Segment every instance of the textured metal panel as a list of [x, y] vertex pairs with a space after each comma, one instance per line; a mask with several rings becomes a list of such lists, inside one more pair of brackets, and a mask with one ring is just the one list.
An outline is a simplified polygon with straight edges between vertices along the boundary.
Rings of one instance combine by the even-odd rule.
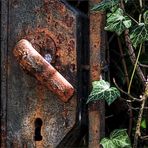
[[[79, 23], [77, 20], [79, 13], [70, 8], [62, 2], [58, 0], [11, 0], [9, 1], [2, 1], [2, 4], [6, 6], [1, 9], [4, 15], [3, 20], [2, 34], [8, 26], [8, 40], [7, 38], [7, 34], [4, 34], [2, 46], [2, 72], [3, 70], [2, 76], [7, 76], [7, 78], [3, 78], [4, 81], [2, 85], [4, 92], [2, 100], [3, 106], [2, 110], [3, 114], [2, 121], [5, 125], [3, 129], [3, 140], [7, 135], [7, 146], [3, 145], [2, 147], [21, 147], [34, 148], [32, 147], [44, 148], [55, 147], [71, 128], [74, 124], [76, 111], [76, 95], [67, 103], [62, 102], [53, 94], [32, 77], [21, 70], [12, 53], [13, 48], [18, 41], [23, 38], [28, 39], [43, 57], [47, 58], [47, 60], [51, 60], [52, 65], [77, 89], [77, 47], [79, 41], [80, 43], [81, 31], [78, 38], [77, 34], [79, 27]], [[41, 130], [42, 140], [40, 141], [34, 141], [35, 133], [35, 122], [38, 117], [42, 120]], [[7, 75], [5, 72], [5, 67], [7, 70]], [[8, 15], [6, 14], [8, 9]], [[3, 26], [6, 25], [6, 28]]]
[[0, 147], [5, 148], [6, 146], [6, 112], [7, 96], [7, 85], [6, 87], [7, 79], [7, 69], [8, 65], [7, 58], [7, 40], [8, 36], [7, 33], [8, 25], [8, 21], [7, 17], [8, 15], [8, 11], [7, 7], [8, 1], [6, 0], [2, 0], [0, 3], [1, 4], [0, 7], [1, 17], [0, 20], [1, 24], [0, 37], [1, 40], [0, 44], [1, 52], [0, 50], [1, 70], [1, 92], [0, 109], [0, 124], [1, 128], [0, 139]]

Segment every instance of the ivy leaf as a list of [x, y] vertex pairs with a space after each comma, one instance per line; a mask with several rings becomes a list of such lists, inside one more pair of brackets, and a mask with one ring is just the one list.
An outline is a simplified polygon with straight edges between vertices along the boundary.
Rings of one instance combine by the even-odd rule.
[[107, 138], [103, 138], [100, 143], [103, 147], [104, 148], [116, 148], [112, 141], [113, 140], [111, 140]]
[[126, 129], [118, 129], [114, 130], [110, 135], [110, 138], [114, 144], [115, 145], [117, 146], [115, 147], [120, 147], [121, 148], [125, 147], [129, 146], [127, 147], [131, 146], [130, 141], [128, 135], [126, 131]]
[[114, 102], [117, 98], [118, 97], [120, 96], [120, 93], [117, 88], [113, 87], [110, 87], [110, 84], [107, 82], [103, 80], [99, 80], [101, 81], [95, 81], [92, 83], [93, 87], [92, 91], [89, 96], [87, 102], [88, 103], [92, 101], [100, 100], [102, 99], [107, 101], [108, 105], [109, 105]]
[[126, 147], [131, 148], [131, 145], [130, 140], [127, 133], [126, 134], [126, 129], [118, 129], [114, 130], [110, 135], [110, 138], [103, 138], [100, 143], [103, 147], [104, 148], [122, 148]]
[[95, 5], [91, 10], [94, 11], [104, 11], [113, 7], [119, 3], [121, 1], [119, 0], [103, 0], [103, 1]]
[[148, 24], [148, 10], [146, 11], [145, 11], [143, 15], [145, 25], [146, 24]]
[[107, 27], [106, 25], [105, 30], [113, 32], [115, 32], [119, 35], [121, 35], [124, 30], [131, 27], [131, 21], [128, 16], [127, 16], [123, 14], [123, 10], [119, 8], [113, 13], [108, 13], [107, 16]]
[[112, 104], [120, 95], [120, 93], [117, 88], [113, 87], [112, 87], [107, 90], [106, 90], [104, 95], [106, 102], [107, 100], [108, 105]]
[[139, 25], [135, 27], [133, 28], [135, 29], [132, 29], [130, 34], [130, 38], [132, 42], [134, 47], [136, 48], [138, 44], [142, 43], [146, 41], [148, 41], [148, 24], [140, 23], [139, 24]]

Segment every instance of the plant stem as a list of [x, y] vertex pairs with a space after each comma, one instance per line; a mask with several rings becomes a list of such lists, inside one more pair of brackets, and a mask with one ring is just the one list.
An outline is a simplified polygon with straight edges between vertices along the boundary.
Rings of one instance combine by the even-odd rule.
[[[128, 54], [130, 55], [130, 59], [133, 65], [135, 65], [136, 59], [135, 53], [129, 36], [129, 31], [127, 28], [125, 31], [125, 37], [126, 45], [128, 48]], [[136, 68], [137, 75], [139, 76], [140, 80], [142, 83], [143, 87], [144, 87], [146, 80], [146, 79], [140, 67], [138, 65]]]
[[136, 24], [139, 24], [138, 21], [136, 21], [133, 17], [128, 14], [129, 13], [124, 12], [127, 16], [133, 20]]
[[[142, 9], [143, 5], [142, 0], [139, 0], [139, 4], [142, 11]], [[139, 19], [139, 24], [141, 22], [142, 14], [140, 10]]]
[[142, 97], [143, 100], [141, 106], [139, 113], [138, 119], [136, 127], [136, 133], [135, 131], [134, 141], [133, 148], [137, 148], [138, 143], [138, 139], [140, 135], [141, 137], [140, 127], [143, 114], [145, 104], [148, 97], [148, 82], [146, 82], [146, 85], [144, 95]]
[[[132, 96], [131, 94], [129, 94], [120, 88], [117, 84], [114, 78], [113, 78], [113, 81], [115, 85], [122, 93], [126, 94], [128, 97], [131, 98], [130, 100], [125, 100], [129, 102], [129, 101], [137, 101], [137, 102], [141, 102], [142, 101], [142, 99], [136, 98]], [[132, 99], [132, 100], [131, 100]]]
[[[128, 93], [130, 93], [131, 86], [133, 79], [133, 78], [135, 74], [136, 69], [139, 59], [141, 52], [142, 48], [142, 44], [141, 42], [140, 46], [137, 58], [136, 59], [136, 63], [135, 61], [134, 67], [130, 81], [128, 89]], [[139, 0], [140, 7], [142, 10], [142, 4], [143, 6], [142, 1], [142, 0]], [[142, 14], [140, 12], [139, 17], [139, 24], [141, 21]]]
[[139, 0], [140, 8], [144, 7], [143, 6], [143, 4], [142, 0]]
[[131, 86], [133, 79], [133, 78], [135, 74], [136, 69], [138, 64], [139, 58], [141, 53], [142, 47], [143, 44], [141, 42], [139, 50], [136, 60], [136, 61], [134, 65], [134, 67], [131, 77], [128, 88], [128, 92], [130, 95]]
[[120, 52], [122, 59], [123, 68], [124, 68], [125, 77], [127, 84], [127, 88], [129, 84], [129, 79], [128, 72], [126, 64], [124, 57], [122, 45], [120, 40], [119, 37], [117, 38]]
[[[125, 77], [127, 85], [128, 88], [129, 85], [129, 77], [127, 68], [124, 56], [123, 55], [123, 50], [121, 42], [119, 38], [120, 37], [117, 38], [120, 52], [122, 59], [122, 64], [124, 69]], [[130, 115], [129, 120], [128, 135], [130, 136], [132, 128], [132, 119], [133, 115], [132, 108], [132, 104], [130, 101], [129, 106], [129, 113]]]
[[[135, 65], [136, 59], [135, 52], [132, 45], [129, 35], [129, 31], [127, 28], [124, 33], [125, 37], [126, 46], [128, 47], [128, 53], [130, 57], [130, 59], [133, 65]], [[146, 79], [140, 67], [138, 65], [136, 68], [137, 75], [139, 76], [140, 80], [142, 82], [143, 88], [145, 85]], [[124, 8], [124, 4], [123, 0], [121, 0], [121, 7], [124, 11], [125, 9]]]

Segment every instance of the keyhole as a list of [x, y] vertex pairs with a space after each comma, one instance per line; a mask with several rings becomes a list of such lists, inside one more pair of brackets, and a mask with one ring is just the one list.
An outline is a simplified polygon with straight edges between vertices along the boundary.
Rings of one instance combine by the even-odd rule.
[[43, 122], [42, 122], [41, 118], [36, 118], [35, 123], [34, 121], [35, 127], [35, 133], [34, 140], [37, 141], [41, 141], [42, 140], [41, 131], [41, 127]]

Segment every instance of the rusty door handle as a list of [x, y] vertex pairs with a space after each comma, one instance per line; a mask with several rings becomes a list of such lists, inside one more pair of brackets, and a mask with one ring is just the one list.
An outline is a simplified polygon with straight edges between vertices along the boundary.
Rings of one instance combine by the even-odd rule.
[[63, 102], [67, 102], [74, 92], [74, 88], [73, 87], [58, 71], [49, 63], [33, 48], [30, 42], [24, 39], [23, 39], [18, 42], [13, 50], [14, 55], [22, 68], [30, 74], [32, 75], [45, 86], [51, 91], [59, 97]]

